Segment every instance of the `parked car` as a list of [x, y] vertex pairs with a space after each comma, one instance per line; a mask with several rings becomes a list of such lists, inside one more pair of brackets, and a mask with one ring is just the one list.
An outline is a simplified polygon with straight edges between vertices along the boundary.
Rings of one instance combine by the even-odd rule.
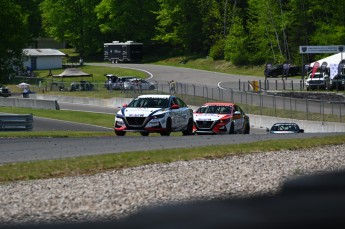
[[313, 76], [312, 73], [309, 74], [307, 79], [306, 80], [306, 89], [308, 90], [319, 89], [317, 90], [323, 89], [321, 90], [328, 89], [329, 81], [329, 75], [326, 73], [316, 72]]
[[112, 89], [115, 90], [119, 90], [123, 89], [124, 85], [124, 82], [130, 79], [133, 79], [137, 77], [131, 76], [124, 76], [122, 77], [118, 77], [115, 82], [112, 86]]
[[[282, 76], [284, 72], [283, 64], [278, 64], [280, 65], [272, 65], [269, 69], [265, 69], [265, 71], [264, 73], [266, 77], [275, 77]], [[288, 76], [296, 76], [301, 74], [301, 67], [299, 66], [290, 66], [289, 69]]]
[[143, 136], [147, 136], [151, 133], [159, 133], [163, 136], [169, 136], [171, 132], [182, 131], [183, 135], [188, 135], [192, 134], [193, 126], [193, 111], [179, 98], [173, 95], [140, 95], [134, 99], [127, 105], [125, 104], [121, 110], [116, 114], [114, 124], [114, 131], [117, 136], [124, 136], [128, 132], [139, 132]]
[[330, 79], [329, 84], [329, 88], [327, 89], [332, 90], [344, 90], [345, 88], [345, 74], [341, 74], [341, 75], [338, 74], [333, 77], [333, 79]]
[[110, 87], [109, 86], [114, 84], [116, 81], [118, 77], [118, 76], [111, 74], [105, 74], [106, 79], [107, 78], [104, 84], [104, 87], [108, 89], [109, 91]]
[[124, 89], [127, 90], [154, 90], [155, 88], [155, 84], [151, 82], [147, 81], [143, 79], [135, 78], [131, 79], [128, 79], [128, 80], [124, 82]]
[[304, 133], [304, 129], [302, 129], [297, 125], [299, 124], [293, 123], [275, 123], [270, 129], [268, 128], [265, 130], [269, 133], [277, 134], [294, 133]]
[[11, 96], [11, 92], [7, 87], [1, 86], [0, 87], [0, 96], [3, 97], [7, 97]]
[[94, 85], [89, 81], [82, 81], [78, 82], [72, 82], [71, 85], [70, 91], [90, 91], [94, 89]]
[[211, 103], [206, 103], [197, 109], [194, 113], [194, 121], [193, 132], [197, 134], [250, 134], [250, 122], [249, 118], [239, 106], [233, 103], [217, 102], [213, 102]]

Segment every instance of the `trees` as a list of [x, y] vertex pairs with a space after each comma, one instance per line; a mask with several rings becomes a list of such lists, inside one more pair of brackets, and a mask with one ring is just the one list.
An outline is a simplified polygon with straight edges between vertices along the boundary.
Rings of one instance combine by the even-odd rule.
[[222, 21], [220, 20], [219, 5], [216, 0], [183, 0], [179, 1], [167, 0], [158, 0], [160, 9], [157, 13], [157, 20], [158, 22], [155, 39], [157, 40], [171, 45], [178, 51], [189, 54], [202, 53], [207, 54], [210, 48], [215, 42], [217, 40], [217, 36], [222, 32]]
[[267, 61], [274, 62], [281, 62], [287, 59], [290, 59], [290, 53], [289, 44], [286, 31], [289, 21], [287, 19], [285, 9], [284, 10], [280, 0], [269, 0], [265, 1], [255, 0], [248, 0], [248, 5], [245, 11], [239, 11], [233, 21], [233, 25], [227, 36], [225, 52], [226, 60], [231, 61], [235, 64], [239, 65], [248, 64], [261, 64]]
[[118, 0], [102, 0], [95, 10], [99, 24], [100, 30], [108, 42], [115, 40], [122, 41], [132, 40], [148, 44], [150, 43], [155, 34], [156, 16], [154, 12], [158, 10], [158, 5], [157, 1], [135, 0], [128, 0], [124, 1]]
[[[40, 36], [50, 36], [59, 41], [63, 41], [73, 47], [84, 57], [97, 55], [103, 52], [103, 43], [115, 40], [122, 41], [132, 40], [142, 42], [147, 46], [153, 44], [161, 46], [165, 52], [171, 55], [209, 55], [216, 59], [225, 59], [239, 65], [248, 64], [254, 65], [266, 63], [267, 61], [281, 63], [287, 60], [297, 63], [301, 57], [299, 53], [299, 45], [341, 45], [345, 43], [345, 2], [337, 0], [331, 0], [326, 3], [320, 0], [264, 0], [165, 0], [28, 0], [24, 1], [16, 0], [0, 0], [2, 11], [0, 18], [0, 22], [5, 33], [1, 38], [1, 66], [10, 66], [8, 55], [19, 58], [21, 49], [33, 38]], [[5, 71], [10, 71], [11, 67], [7, 67]]]
[[29, 31], [28, 20], [28, 15], [24, 13], [20, 5], [16, 4], [17, 1], [13, 0], [0, 0], [1, 9], [0, 18], [0, 28], [2, 29], [0, 39], [0, 83], [5, 84], [9, 81], [9, 77], [15, 73], [15, 68], [22, 65], [22, 50], [31, 40]]
[[87, 56], [96, 53], [99, 49], [102, 42], [102, 38], [94, 9], [100, 2], [100, 0], [80, 0], [76, 1], [62, 0], [44, 0], [40, 5], [42, 15], [43, 27], [48, 35], [59, 41], [65, 41], [72, 46], [79, 52], [81, 56]]

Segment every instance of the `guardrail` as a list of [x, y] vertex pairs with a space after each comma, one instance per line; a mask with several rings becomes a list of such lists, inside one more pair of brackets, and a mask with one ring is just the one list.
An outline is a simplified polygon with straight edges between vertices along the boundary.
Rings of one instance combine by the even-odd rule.
[[17, 131], [22, 130], [29, 131], [33, 129], [33, 115], [31, 114], [27, 114], [23, 115], [19, 114], [0, 114], [0, 131]]

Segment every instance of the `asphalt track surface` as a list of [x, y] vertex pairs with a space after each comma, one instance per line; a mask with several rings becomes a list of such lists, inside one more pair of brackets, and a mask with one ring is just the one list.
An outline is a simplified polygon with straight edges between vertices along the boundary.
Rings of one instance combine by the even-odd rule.
[[166, 149], [177, 148], [179, 149], [200, 146], [220, 145], [229, 144], [229, 148], [233, 144], [268, 140], [271, 139], [312, 138], [316, 136], [330, 136], [330, 133], [324, 134], [317, 134], [307, 133], [305, 134], [260, 134], [238, 135], [221, 135], [181, 136], [157, 136], [145, 137], [141, 136], [107, 137], [71, 138], [4, 138], [0, 139], [1, 150], [0, 157], [0, 164], [9, 163], [30, 161], [59, 159], [66, 158], [93, 155], [139, 151], [144, 151], [156, 149]]
[[[261, 130], [254, 130], [248, 135], [224, 135], [188, 136], [172, 136], [168, 137], [154, 136], [145, 137], [139, 136], [129, 136], [119, 137], [115, 136], [109, 137], [71, 138], [32, 138], [8, 139], [4, 138], [0, 139], [0, 164], [29, 161], [58, 159], [70, 157], [127, 152], [157, 149], [180, 148], [187, 148], [201, 146], [242, 143], [282, 138], [311, 138], [317, 136], [331, 135], [329, 133], [325, 134], [312, 133], [280, 135], [266, 134]], [[162, 66], [129, 64], [130, 65], [121, 64], [117, 65], [111, 64], [96, 64], [103, 66], [123, 67], [127, 68], [140, 69], [147, 72], [149, 76], [156, 80], [164, 80], [169, 81], [172, 79], [182, 82], [199, 84], [215, 86], [219, 85], [223, 82], [237, 82], [239, 78], [251, 80], [258, 78], [253, 77], [234, 75], [182, 68], [178, 68]], [[100, 131], [113, 131], [111, 122], [109, 128], [99, 127], [90, 125], [46, 119], [34, 117], [34, 130], [47, 130], [66, 131], [77, 130]], [[60, 103], [61, 109], [67, 109], [115, 114], [117, 109], [105, 107], [89, 106], [74, 104]]]

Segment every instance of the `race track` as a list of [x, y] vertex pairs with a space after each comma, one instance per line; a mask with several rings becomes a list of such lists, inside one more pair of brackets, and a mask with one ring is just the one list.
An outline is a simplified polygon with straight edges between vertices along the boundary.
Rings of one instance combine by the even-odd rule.
[[[24, 161], [28, 161], [63, 158], [112, 153], [117, 153], [144, 150], [172, 148], [181, 148], [223, 144], [231, 144], [258, 141], [281, 138], [310, 138], [316, 136], [322, 136], [326, 134], [316, 134], [280, 135], [265, 134], [263, 130], [258, 130], [252, 129], [251, 134], [247, 135], [200, 136], [172, 136], [168, 137], [154, 136], [145, 137], [139, 136], [134, 136], [117, 137], [117, 136], [98, 138], [63, 138], [5, 139], [0, 139], [1, 149], [0, 160], [0, 164]], [[251, 79], [251, 77], [232, 75], [182, 68], [178, 68], [150, 65], [124, 65], [98, 64], [98, 65], [118, 67], [139, 68], [145, 71], [154, 79], [167, 81], [173, 79], [181, 82], [196, 83], [202, 82], [206, 85], [216, 85], [220, 82], [238, 81], [239, 77]], [[99, 127], [88, 125], [39, 118], [35, 118], [34, 130], [54, 130], [59, 131], [78, 130], [101, 131], [112, 131], [112, 123], [109, 124], [109, 128]], [[86, 106], [81, 106], [61, 103], [60, 107], [64, 109], [82, 110], [115, 114], [117, 109], [111, 108]]]

